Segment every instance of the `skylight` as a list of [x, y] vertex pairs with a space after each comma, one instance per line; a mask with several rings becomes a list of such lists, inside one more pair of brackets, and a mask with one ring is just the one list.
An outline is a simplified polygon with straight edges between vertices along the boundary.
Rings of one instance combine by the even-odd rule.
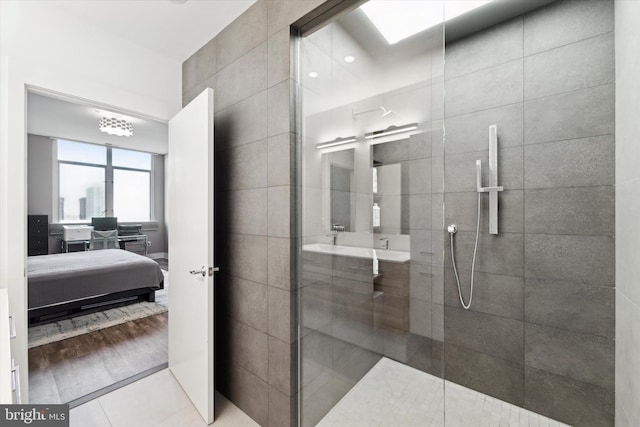
[[464, 0], [446, 1], [386, 0], [373, 0], [361, 6], [362, 10], [384, 37], [389, 44], [394, 44], [404, 39], [491, 2], [493, 0], [484, 0], [468, 1]]

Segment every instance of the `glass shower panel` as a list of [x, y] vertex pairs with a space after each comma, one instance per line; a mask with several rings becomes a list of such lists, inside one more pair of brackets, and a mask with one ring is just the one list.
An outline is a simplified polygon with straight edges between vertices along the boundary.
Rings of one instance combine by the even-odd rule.
[[[391, 45], [361, 7], [352, 11], [311, 34], [298, 39], [300, 143], [299, 147], [301, 250], [298, 260], [299, 380], [300, 426], [362, 424], [362, 413], [371, 418], [371, 422], [392, 425], [444, 425], [444, 308], [443, 160], [444, 77], [442, 9], [440, 2], [440, 6], [422, 14], [425, 21], [433, 21], [431, 27]], [[393, 4], [398, 2], [373, 1], [368, 3]]]
[[[537, 425], [614, 426], [615, 341], [614, 176], [614, 2], [610, 0], [587, 1], [558, 0], [538, 2], [491, 2], [446, 23], [445, 75], [445, 225], [456, 225], [458, 231], [452, 235], [455, 259], [453, 264], [449, 234], [445, 232], [445, 308], [446, 425], [478, 425], [478, 419], [498, 425], [524, 426]], [[491, 230], [491, 192], [497, 211], [497, 229]], [[483, 186], [495, 187], [487, 192], [477, 192]], [[477, 161], [482, 165], [481, 176], [477, 175]], [[497, 168], [497, 180], [488, 173]], [[494, 147], [497, 161], [492, 165]], [[577, 21], [582, 31], [573, 29]]]

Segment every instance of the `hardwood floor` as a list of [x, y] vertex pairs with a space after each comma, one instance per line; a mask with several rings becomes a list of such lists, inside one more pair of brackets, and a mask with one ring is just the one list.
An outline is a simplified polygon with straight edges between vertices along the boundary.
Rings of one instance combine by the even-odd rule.
[[162, 269], [168, 271], [168, 259], [166, 258], [158, 258], [153, 260], [156, 261]]
[[52, 404], [69, 402], [125, 379], [167, 362], [168, 358], [167, 342], [168, 338], [168, 313], [162, 313], [57, 342], [29, 349], [29, 397], [30, 403]]

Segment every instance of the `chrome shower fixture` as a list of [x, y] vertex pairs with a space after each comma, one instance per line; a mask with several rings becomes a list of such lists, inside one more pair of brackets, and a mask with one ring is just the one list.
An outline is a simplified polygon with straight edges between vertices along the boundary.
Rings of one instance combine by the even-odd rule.
[[481, 213], [481, 194], [486, 192], [490, 195], [489, 204], [489, 233], [498, 235], [498, 192], [503, 191], [503, 187], [497, 185], [498, 173], [497, 150], [497, 125], [491, 125], [489, 128], [489, 187], [482, 187], [482, 163], [480, 159], [476, 161], [477, 208], [477, 216], [474, 248], [472, 260], [469, 299], [467, 303], [464, 302], [458, 273], [455, 258], [454, 234], [458, 231], [456, 224], [448, 225], [447, 230], [450, 235], [450, 245], [453, 268], [458, 290], [459, 298], [461, 304], [463, 308], [468, 310], [470, 308], [473, 296], [475, 267], [478, 244]]
[[491, 125], [489, 128], [489, 187], [482, 187], [482, 164], [481, 160], [476, 160], [476, 177], [477, 191], [479, 194], [485, 192], [489, 192], [489, 234], [498, 235], [498, 192], [503, 191], [503, 187], [497, 185], [498, 178], [497, 143], [497, 125]]

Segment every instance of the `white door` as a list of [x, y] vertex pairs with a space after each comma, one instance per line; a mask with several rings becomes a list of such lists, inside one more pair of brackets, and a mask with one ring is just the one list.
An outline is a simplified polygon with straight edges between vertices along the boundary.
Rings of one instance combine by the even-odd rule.
[[213, 237], [213, 89], [207, 89], [169, 121], [168, 178], [168, 222], [169, 278], [169, 368], [205, 421], [212, 424], [214, 417], [214, 396], [213, 283]]

